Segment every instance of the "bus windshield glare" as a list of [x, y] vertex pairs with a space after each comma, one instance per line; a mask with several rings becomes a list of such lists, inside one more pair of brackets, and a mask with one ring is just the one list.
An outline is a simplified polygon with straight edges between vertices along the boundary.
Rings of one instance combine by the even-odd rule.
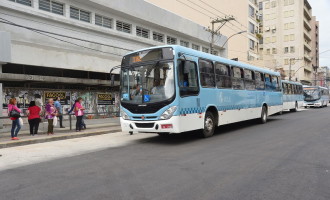
[[305, 101], [313, 101], [317, 100], [321, 98], [320, 91], [319, 92], [318, 88], [304, 88], [304, 97]]
[[135, 104], [152, 103], [161, 102], [169, 99], [173, 97], [175, 93], [174, 84], [174, 72], [173, 61], [167, 62], [161, 61], [163, 62], [158, 61], [151, 64], [144, 64], [131, 66], [122, 68], [121, 76], [121, 98], [122, 102]]

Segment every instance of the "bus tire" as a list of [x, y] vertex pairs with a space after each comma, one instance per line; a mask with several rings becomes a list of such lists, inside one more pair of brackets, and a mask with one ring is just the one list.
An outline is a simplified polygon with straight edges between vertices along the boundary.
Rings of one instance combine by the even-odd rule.
[[260, 122], [261, 124], [265, 124], [266, 123], [268, 118], [268, 114], [267, 107], [264, 105], [262, 108]]
[[294, 109], [290, 109], [291, 112], [297, 112], [298, 108], [298, 103], [296, 101], [295, 106], [295, 108]]
[[202, 132], [202, 137], [207, 138], [213, 136], [215, 130], [215, 126], [216, 122], [215, 123], [215, 118], [212, 113], [213, 112], [207, 111], [205, 115], [204, 124], [204, 128]]

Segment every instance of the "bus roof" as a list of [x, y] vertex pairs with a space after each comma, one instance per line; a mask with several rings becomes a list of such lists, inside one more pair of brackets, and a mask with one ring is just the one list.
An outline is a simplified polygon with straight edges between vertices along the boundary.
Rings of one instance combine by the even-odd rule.
[[177, 45], [166, 45], [162, 46], [158, 46], [142, 49], [126, 54], [127, 55], [138, 52], [153, 49], [169, 47], [173, 48], [176, 52], [180, 52], [185, 53], [189, 55], [198, 57], [214, 61], [220, 62], [226, 64], [244, 68], [247, 69], [264, 73], [276, 76], [280, 76], [280, 72], [275, 72], [270, 70], [240, 62], [228, 59], [218, 56], [213, 55], [208, 53], [206, 53], [189, 48]]
[[299, 82], [290, 81], [286, 80], [282, 80], [282, 83], [287, 83], [297, 85], [301, 85], [301, 86], [303, 85]]
[[319, 88], [325, 90], [330, 90], [328, 88], [319, 86], [313, 86], [303, 85], [304, 88]]

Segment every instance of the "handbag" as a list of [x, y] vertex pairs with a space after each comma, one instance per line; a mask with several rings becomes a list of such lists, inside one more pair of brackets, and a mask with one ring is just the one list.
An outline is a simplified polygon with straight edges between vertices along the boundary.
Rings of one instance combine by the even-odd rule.
[[53, 126], [57, 126], [58, 120], [59, 119], [55, 116], [54, 115], [53, 122]]
[[9, 113], [9, 117], [14, 118], [20, 118], [21, 117], [19, 112], [16, 110], [12, 109]]
[[22, 118], [19, 118], [19, 123], [21, 127], [24, 125], [23, 120]]
[[77, 115], [78, 116], [83, 116], [83, 112], [80, 110], [78, 110]]

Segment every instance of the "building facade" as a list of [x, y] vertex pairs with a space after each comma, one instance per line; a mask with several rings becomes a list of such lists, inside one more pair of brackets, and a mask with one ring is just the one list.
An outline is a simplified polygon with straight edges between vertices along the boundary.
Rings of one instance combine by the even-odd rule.
[[[1, 0], [0, 6], [0, 103], [3, 108], [1, 114], [5, 115], [8, 99], [14, 96], [19, 100], [19, 104], [22, 108], [26, 108], [31, 100], [40, 99], [42, 103], [48, 98], [54, 96], [63, 96], [63, 100], [68, 108], [72, 101], [79, 96], [84, 97], [86, 110], [92, 113], [116, 110], [114, 104], [118, 105], [118, 87], [110, 88], [109, 73], [112, 67], [120, 65], [123, 55], [134, 50], [155, 46], [169, 44], [175, 44], [206, 51], [209, 47], [210, 34], [202, 26], [160, 8], [142, 0], [88, 0], [84, 1], [68, 0]], [[221, 56], [227, 57], [226, 45], [222, 47], [226, 40], [225, 36], [215, 38], [219, 41], [214, 48]], [[111, 99], [108, 104], [98, 98], [106, 96], [103, 94], [112, 94]], [[116, 83], [118, 86], [119, 76], [116, 76]]]
[[312, 66], [318, 66], [318, 25], [316, 19], [312, 17], [312, 9], [308, 1], [309, 0], [266, 0], [262, 2], [262, 12], [263, 18], [262, 22], [263, 32], [262, 30], [263, 43], [260, 50], [262, 54], [272, 58], [277, 63], [275, 64], [284, 70], [285, 78], [301, 82], [308, 85], [313, 84], [315, 70]]
[[[228, 59], [236, 58], [240, 61], [252, 64], [259, 59], [259, 28], [260, 16], [258, 7], [259, 5], [259, 0], [241, 0], [237, 1], [229, 0], [206, 0], [202, 1], [196, 0], [183, 1], [171, 0], [162, 1], [158, 0], [145, 0], [156, 5], [204, 26], [208, 29], [211, 27], [211, 21], [215, 19], [220, 19], [226, 16], [233, 16], [236, 20], [229, 21], [221, 28], [219, 33], [231, 37], [228, 41]], [[222, 25], [220, 24], [216, 24], [216, 28]], [[240, 32], [244, 33], [238, 34]]]

